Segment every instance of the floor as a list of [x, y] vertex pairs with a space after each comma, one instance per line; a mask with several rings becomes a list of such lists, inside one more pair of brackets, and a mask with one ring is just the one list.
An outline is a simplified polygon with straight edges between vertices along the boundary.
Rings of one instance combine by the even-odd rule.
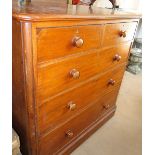
[[75, 150], [71, 155], [140, 155], [142, 154], [141, 147], [141, 142], [142, 124], [141, 116], [142, 110], [141, 85], [142, 79], [141, 74], [137, 75], [134, 75], [128, 72], [126, 72], [124, 77], [123, 80], [117, 101], [117, 110], [115, 116], [110, 120], [103, 126], [98, 130], [86, 141]]

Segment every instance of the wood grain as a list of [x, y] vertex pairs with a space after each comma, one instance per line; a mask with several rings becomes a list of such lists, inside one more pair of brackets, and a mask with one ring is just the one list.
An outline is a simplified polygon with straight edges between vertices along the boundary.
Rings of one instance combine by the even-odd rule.
[[[47, 102], [41, 104], [38, 111], [38, 122], [39, 130], [40, 134], [45, 133], [50, 129], [58, 128], [56, 127], [59, 125], [65, 122], [72, 117], [75, 117], [80, 110], [87, 107], [91, 103], [95, 102], [101, 98], [105, 93], [110, 91], [115, 88], [112, 88], [119, 85], [120, 85], [124, 71], [124, 66], [123, 66], [110, 71], [103, 75], [94, 79], [75, 89], [55, 98], [54, 99]], [[77, 108], [76, 109], [72, 111], [67, 108], [67, 104], [71, 101], [76, 104]], [[108, 83], [110, 79], [112, 79], [116, 81], [114, 86], [109, 85], [109, 83]]]
[[83, 20], [88, 19], [90, 20], [95, 19], [99, 20], [114, 19], [127, 19], [140, 18], [141, 16], [141, 14], [137, 12], [122, 10], [118, 10], [102, 8], [85, 6], [81, 5], [68, 5], [58, 1], [54, 0], [45, 0], [47, 1], [39, 0], [32, 0], [31, 3], [28, 4], [23, 7], [21, 7], [18, 5], [18, 1], [14, 0], [13, 1], [13, 18], [24, 21], [41, 21], [60, 20]]
[[19, 135], [21, 143], [21, 151], [23, 155], [42, 155], [65, 154], [69, 154], [95, 131], [109, 119], [113, 116], [116, 109], [116, 100], [123, 76], [135, 32], [140, 16], [138, 13], [115, 10], [97, 8], [91, 7], [66, 5], [63, 1], [49, 0], [45, 1], [37, 0], [27, 3], [21, 7], [16, 0], [13, 0], [13, 69], [13, 91], [13, 126]]
[[[103, 46], [115, 45], [121, 43], [119, 42], [131, 41], [133, 39], [135, 30], [137, 26], [138, 23], [136, 22], [131, 22], [129, 23], [125, 23], [111, 24], [107, 24], [103, 30], [103, 43], [102, 41]], [[120, 35], [121, 31], [125, 32], [126, 33], [126, 37], [121, 37]]]
[[[101, 26], [99, 25], [89, 25], [87, 26], [82, 26], [66, 27], [46, 28], [39, 29], [37, 43], [38, 58], [38, 62], [47, 61], [51, 59], [53, 59], [66, 56], [68, 55], [75, 54], [81, 52], [83, 52], [87, 50], [99, 48], [101, 44]], [[78, 48], [77, 47], [73, 45], [73, 38], [76, 37], [80, 37], [83, 41], [84, 42], [82, 47]]]
[[[97, 102], [92, 105], [87, 109], [79, 114], [78, 116], [71, 120], [67, 123], [61, 127], [56, 130], [52, 132], [48, 135], [40, 140], [40, 154], [44, 154], [42, 153], [48, 154], [52, 154], [60, 149], [62, 148], [60, 147], [66, 146], [73, 141], [92, 124], [98, 119], [105, 114], [106, 109], [105, 111], [104, 105], [105, 103], [110, 105], [109, 110], [114, 106], [116, 99], [118, 91], [118, 89], [117, 89], [112, 92], [108, 94], [98, 102]], [[67, 137], [66, 134], [67, 131], [69, 131], [73, 132], [73, 136], [71, 137]]]

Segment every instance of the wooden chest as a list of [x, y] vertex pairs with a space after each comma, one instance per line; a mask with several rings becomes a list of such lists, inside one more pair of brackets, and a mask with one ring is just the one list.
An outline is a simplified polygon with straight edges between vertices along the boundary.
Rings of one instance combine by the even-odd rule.
[[20, 137], [22, 155], [43, 155], [68, 154], [110, 118], [114, 115], [116, 108], [115, 104], [123, 76], [128, 58], [129, 52], [140, 16], [135, 13], [128, 13], [123, 11], [95, 8], [90, 8], [86, 6], [78, 6], [66, 5], [52, 2], [35, 2], [19, 7], [17, 3], [13, 1], [13, 126]]

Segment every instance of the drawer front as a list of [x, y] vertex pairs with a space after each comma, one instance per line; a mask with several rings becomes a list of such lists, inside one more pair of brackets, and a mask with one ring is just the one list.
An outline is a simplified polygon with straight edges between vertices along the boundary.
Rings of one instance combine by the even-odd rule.
[[104, 29], [103, 36], [103, 46], [107, 46], [116, 45], [121, 42], [129, 41], [133, 39], [137, 24], [137, 22], [132, 22], [130, 23], [120, 23], [106, 24]]
[[[41, 101], [56, 94], [74, 86], [92, 77], [97, 75], [99, 73], [103, 72], [124, 62], [127, 60], [129, 50], [130, 46], [130, 42], [126, 44], [120, 45], [116, 47], [103, 50], [83, 56], [77, 57], [76, 57], [58, 62], [55, 63], [47, 66], [42, 66], [38, 68], [38, 78], [37, 89], [38, 99]], [[115, 58], [117, 55], [117, 59]]]
[[99, 73], [99, 70], [98, 57], [97, 53], [92, 53], [94, 54], [91, 54], [74, 58], [49, 65], [45, 67], [42, 67], [38, 68], [38, 83], [37, 87], [38, 93], [38, 99], [41, 101], [58, 93], [76, 85], [85, 80]]
[[76, 139], [81, 133], [90, 127], [92, 123], [93, 123], [104, 115], [106, 111], [110, 110], [115, 104], [118, 92], [118, 88], [116, 88], [116, 89], [102, 97], [103, 98], [99, 101], [90, 106], [89, 108], [82, 112], [76, 117], [57, 129], [50, 133], [40, 140], [39, 147], [39, 149], [40, 155], [44, 154], [49, 155], [56, 154], [54, 153], [60, 149], [60, 148], [65, 147], [65, 145], [72, 142], [72, 140]]
[[105, 71], [106, 70], [117, 66], [121, 64], [122, 63], [127, 62], [130, 48], [131, 42], [126, 42], [128, 43], [119, 44], [121, 45], [105, 49], [100, 52], [99, 53], [99, 62], [98, 60], [100, 68], [101, 71]]
[[[115, 88], [115, 86], [119, 86], [121, 82], [124, 72], [125, 67], [123, 66], [110, 71], [101, 76], [96, 78], [81, 86], [57, 97], [52, 100], [46, 102], [41, 104], [38, 109], [38, 120], [39, 134], [43, 134], [52, 129], [52, 130], [62, 123], [63, 123], [72, 117], [75, 117], [78, 113], [81, 110], [88, 107], [90, 103], [96, 102], [98, 100], [106, 93], [109, 92]], [[111, 83], [111, 80], [114, 80], [115, 84]]]
[[49, 28], [45, 28], [39, 29], [38, 34], [37, 44], [37, 48], [38, 62], [45, 61], [57, 58], [62, 57], [80, 52], [91, 49], [99, 48], [101, 44], [101, 26], [99, 25], [89, 25], [87, 26], [77, 26], [69, 27]]

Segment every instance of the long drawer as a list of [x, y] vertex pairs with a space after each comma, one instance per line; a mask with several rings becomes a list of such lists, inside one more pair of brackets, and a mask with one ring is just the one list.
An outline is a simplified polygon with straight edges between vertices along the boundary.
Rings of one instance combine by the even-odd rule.
[[115, 88], [115, 86], [119, 86], [122, 80], [122, 79], [124, 72], [125, 67], [124, 65], [122, 66], [109, 71], [102, 75], [93, 79], [77, 88], [74, 89], [66, 93], [56, 97], [53, 99], [41, 104], [40, 105], [38, 109], [38, 123], [39, 133], [41, 134], [46, 133], [46, 132], [55, 128], [62, 123], [64, 123], [69, 119], [70, 119], [76, 115], [77, 115], [80, 110], [86, 108], [90, 105], [89, 104], [98, 101], [96, 100], [100, 100], [105, 93], [109, 92]]
[[43, 66], [39, 66], [38, 69], [38, 76], [37, 91], [38, 99], [41, 101], [45, 99], [62, 91], [72, 87], [92, 77], [97, 75], [97, 74], [116, 66], [124, 62], [126, 62], [127, 59], [130, 46], [130, 42], [114, 47], [106, 49], [100, 50], [97, 52], [95, 52], [78, 57], [74, 57], [69, 59], [65, 59], [62, 61], [55, 62], [51, 64]]
[[82, 112], [76, 117], [72, 119], [62, 126], [50, 133], [46, 136], [40, 139], [39, 146], [39, 153], [40, 155], [44, 154], [49, 155], [55, 154], [55, 152], [59, 150], [61, 147], [65, 147], [66, 145], [70, 143], [78, 137], [80, 136], [80, 134], [90, 127], [96, 120], [103, 117], [107, 110], [107, 113], [115, 104], [119, 88], [119, 87], [102, 97], [99, 101], [93, 104], [87, 109]]
[[138, 23], [136, 22], [131, 22], [129, 23], [117, 23], [107, 24], [104, 26], [103, 33], [103, 40], [102, 42], [103, 46], [110, 46], [119, 44], [121, 42], [131, 41], [133, 39], [134, 35], [134, 34], [136, 31], [136, 27]]
[[57, 27], [42, 28], [38, 30], [37, 45], [37, 50], [38, 62], [46, 61], [48, 60], [66, 56], [69, 55], [74, 54], [88, 50], [98, 48], [101, 46], [101, 25], [84, 25], [86, 26], [59, 27], [55, 28]]

